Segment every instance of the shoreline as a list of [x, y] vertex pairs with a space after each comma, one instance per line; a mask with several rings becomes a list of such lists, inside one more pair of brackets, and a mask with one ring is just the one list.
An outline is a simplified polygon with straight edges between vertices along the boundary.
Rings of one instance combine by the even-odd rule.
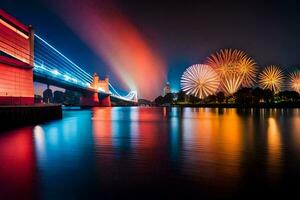
[[300, 108], [300, 102], [283, 102], [281, 103], [272, 103], [264, 104], [266, 103], [256, 104], [228, 104], [224, 103], [218, 104], [220, 103], [208, 104], [175, 104], [171, 106], [176, 107], [191, 107], [198, 108], [196, 107], [203, 108], [244, 108], [246, 109], [251, 108], [263, 109], [274, 108], [283, 108], [281, 109], [290, 108]]
[[37, 124], [42, 123], [53, 120], [60, 119], [62, 118], [62, 106], [57, 104], [34, 104], [32, 105], [8, 105], [0, 106], [0, 113], [2, 125], [0, 128], [0, 132], [19, 127], [24, 126], [34, 125]]
[[[218, 104], [220, 103], [196, 104], [183, 104], [163, 105], [125, 105], [111, 106], [111, 108], [118, 107], [150, 107], [148, 108], [155, 107], [178, 107], [183, 108], [187, 107], [194, 108], [239, 108], [244, 109], [242, 108], [249, 109], [253, 108], [260, 109], [266, 109], [279, 108], [283, 109], [288, 108], [300, 108], [300, 102], [285, 102], [283, 103], [271, 103], [267, 104], [263, 103], [259, 104], [249, 104], [243, 105], [237, 104], [231, 103], [233, 104], [227, 103], [229, 104], [224, 103]], [[75, 106], [76, 107], [78, 107], [78, 109], [90, 109], [94, 107], [80, 106]], [[63, 110], [68, 110], [68, 108], [70, 108], [74, 107], [74, 106], [67, 106], [65, 106], [67, 105], [63, 106]], [[104, 108], [106, 107], [101, 107]]]

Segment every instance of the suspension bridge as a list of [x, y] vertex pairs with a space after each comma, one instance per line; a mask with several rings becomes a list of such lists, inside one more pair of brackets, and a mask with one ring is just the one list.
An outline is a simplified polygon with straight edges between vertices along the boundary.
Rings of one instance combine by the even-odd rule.
[[113, 86], [109, 81], [108, 76], [102, 81], [97, 74], [92, 75], [88, 73], [42, 37], [34, 32], [31, 26], [26, 26], [0, 9], [0, 104], [29, 104], [33, 103], [34, 90], [33, 85], [33, 81], [55, 86], [66, 89], [80, 92], [82, 94], [81, 101], [81, 105], [92, 106], [111, 106], [111, 100], [116, 104], [123, 102], [129, 104], [133, 104], [137, 103], [137, 91], [131, 91], [126, 95], [121, 95]]

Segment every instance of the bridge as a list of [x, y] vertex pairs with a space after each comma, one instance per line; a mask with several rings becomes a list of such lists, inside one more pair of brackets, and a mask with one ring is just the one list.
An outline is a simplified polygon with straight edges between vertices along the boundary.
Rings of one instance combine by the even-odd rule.
[[131, 90], [128, 95], [124, 96], [120, 95], [110, 82], [108, 76], [102, 81], [96, 73], [92, 75], [86, 72], [83, 68], [79, 66], [39, 35], [34, 33], [32, 26], [26, 26], [4, 11], [0, 9], [0, 104], [34, 104], [34, 86], [33, 82], [38, 82], [78, 92], [81, 94], [80, 105], [85, 106], [111, 106], [111, 104], [137, 104], [137, 93]]

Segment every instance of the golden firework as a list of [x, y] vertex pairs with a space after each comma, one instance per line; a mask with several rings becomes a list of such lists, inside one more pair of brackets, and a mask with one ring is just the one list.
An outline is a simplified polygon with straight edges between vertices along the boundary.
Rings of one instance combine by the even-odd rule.
[[186, 70], [183, 74], [181, 80], [181, 86], [182, 90], [186, 92], [189, 95], [193, 95], [202, 99], [209, 95], [214, 94], [218, 88], [220, 83], [219, 77], [217, 73], [210, 66], [201, 64], [195, 64], [197, 65], [193, 65], [186, 69]]
[[269, 66], [262, 71], [259, 76], [259, 82], [260, 86], [264, 89], [269, 89], [273, 91], [273, 92], [277, 92], [280, 91], [281, 88], [284, 80], [284, 76], [283, 72], [278, 66], [272, 65], [270, 66]]
[[290, 89], [291, 89], [299, 93], [300, 93], [300, 71], [296, 71], [298, 72], [294, 72], [290, 74], [289, 75], [289, 85]]
[[255, 82], [255, 78], [257, 70], [255, 61], [245, 53], [242, 51], [229, 49], [225, 49], [219, 51], [207, 58], [207, 64], [216, 70], [216, 71], [220, 77], [222, 90], [227, 94], [232, 94], [238, 90], [240, 86], [249, 87], [253, 86]]

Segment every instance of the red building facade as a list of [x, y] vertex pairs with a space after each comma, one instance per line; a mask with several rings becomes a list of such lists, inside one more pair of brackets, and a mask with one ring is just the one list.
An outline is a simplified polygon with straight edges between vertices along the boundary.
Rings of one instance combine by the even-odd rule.
[[34, 58], [34, 32], [30, 26], [26, 26], [2, 10], [0, 8], [0, 105], [28, 104], [34, 104], [33, 70]]

